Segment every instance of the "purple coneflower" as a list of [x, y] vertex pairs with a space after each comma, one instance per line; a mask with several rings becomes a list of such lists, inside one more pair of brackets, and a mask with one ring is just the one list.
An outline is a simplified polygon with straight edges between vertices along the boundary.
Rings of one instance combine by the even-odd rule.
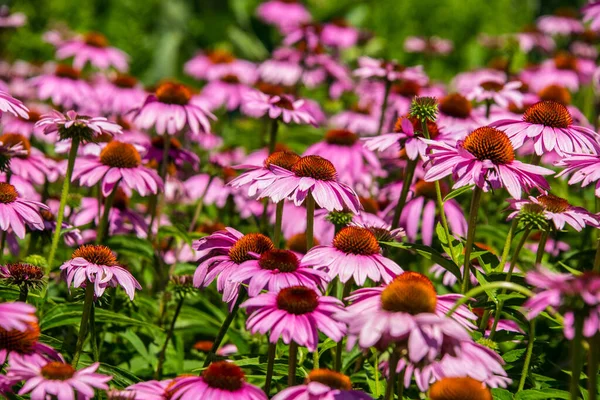
[[326, 45], [331, 47], [343, 49], [344, 48], [349, 48], [353, 46], [357, 43], [359, 36], [359, 32], [357, 29], [350, 25], [345, 20], [337, 18], [328, 23], [324, 24], [321, 31], [320, 36], [321, 41]]
[[276, 293], [272, 292], [261, 294], [244, 302], [240, 307], [247, 308], [249, 315], [246, 325], [247, 329], [254, 334], [259, 333], [265, 336], [270, 330], [269, 341], [274, 344], [281, 338], [285, 344], [295, 343], [300, 346], [305, 346], [311, 352], [315, 351], [319, 342], [318, 334], [319, 330], [336, 343], [344, 337], [346, 324], [333, 320], [333, 314], [342, 310], [343, 304], [340, 300], [332, 297], [320, 295], [316, 290], [305, 286], [292, 286], [282, 289]]
[[222, 49], [202, 52], [197, 54], [184, 65], [184, 71], [189, 75], [197, 79], [210, 81], [224, 77], [228, 75], [238, 76], [245, 80], [255, 81], [256, 77], [256, 65], [248, 61], [237, 59], [234, 55], [227, 51]]
[[110, 47], [108, 41], [105, 36], [97, 32], [90, 32], [81, 37], [77, 37], [63, 42], [57, 46], [56, 58], [63, 59], [73, 57], [73, 66], [78, 69], [83, 69], [88, 62], [93, 66], [101, 70], [105, 70], [112, 67], [122, 72], [128, 70], [128, 57], [126, 53], [114, 47]]
[[58, 64], [53, 74], [49, 74], [41, 75], [31, 78], [30, 82], [36, 88], [38, 100], [51, 100], [54, 105], [69, 109], [75, 106], [94, 105], [95, 101], [95, 94], [92, 88], [86, 81], [81, 79], [79, 70], [73, 68], [67, 65]]
[[269, 0], [264, 2], [257, 8], [256, 12], [259, 18], [268, 24], [275, 25], [281, 32], [285, 33], [289, 32], [298, 27], [311, 21], [312, 17], [311, 15], [301, 2], [297, 0]]
[[446, 134], [455, 136], [460, 140], [468, 133], [480, 126], [482, 121], [483, 116], [473, 109], [471, 102], [465, 97], [458, 93], [452, 93], [439, 99], [439, 113], [436, 122], [440, 130]]
[[553, 39], [539, 30], [536, 25], [528, 25], [520, 32], [515, 34], [515, 37], [519, 44], [520, 49], [525, 53], [530, 53], [534, 48], [538, 48], [547, 53], [549, 53], [553, 51], [556, 45]]
[[404, 51], [411, 53], [418, 53], [438, 55], [446, 55], [453, 51], [453, 44], [451, 40], [445, 39], [435, 36], [430, 37], [408, 36], [404, 42]]
[[394, 277], [403, 272], [402, 268], [393, 261], [383, 256], [381, 248], [374, 233], [368, 229], [355, 226], [349, 226], [340, 230], [335, 236], [331, 246], [317, 246], [312, 248], [302, 260], [301, 266], [311, 266], [316, 269], [326, 271], [331, 279], [338, 278], [344, 284], [352, 278], [358, 286], [363, 286], [367, 278], [375, 282], [391, 282]]
[[428, 78], [423, 70], [422, 66], [410, 67], [406, 67], [394, 61], [387, 61], [375, 59], [364, 56], [359, 58], [358, 63], [359, 68], [354, 71], [354, 75], [363, 79], [374, 78], [381, 78], [391, 82], [399, 80], [404, 80], [413, 81], [422, 84], [427, 83]]
[[595, 193], [596, 197], [600, 197], [600, 155], [592, 154], [570, 154], [556, 163], [556, 166], [567, 167], [556, 176], [561, 177], [567, 175], [572, 174], [568, 182], [569, 186], [580, 182], [583, 188], [593, 182], [597, 182], [596, 184]]
[[363, 400], [372, 400], [373, 398], [362, 391], [352, 390], [352, 383], [349, 377], [339, 372], [326, 369], [315, 369], [308, 373], [304, 384], [286, 388], [273, 397], [272, 400]]
[[451, 378], [444, 378], [432, 385], [429, 390], [428, 397], [432, 400], [462, 400], [466, 399], [473, 400], [492, 400], [492, 395], [489, 388], [482, 382], [469, 377], [455, 377]]
[[570, 9], [565, 8], [556, 10], [555, 15], [544, 15], [538, 18], [537, 25], [540, 31], [550, 35], [557, 35], [568, 36], [574, 33], [580, 33], [584, 31], [583, 23], [578, 18], [577, 13]]
[[42, 128], [45, 135], [50, 135], [57, 134], [61, 140], [72, 139], [76, 137], [81, 140], [92, 141], [102, 135], [115, 136], [121, 134], [122, 130], [121, 126], [102, 117], [90, 117], [78, 114], [72, 110], [64, 114], [54, 110], [50, 113], [42, 115], [35, 126]]
[[52, 163], [50, 163], [39, 149], [32, 147], [30, 142], [25, 136], [14, 133], [5, 133], [0, 136], [0, 141], [3, 145], [15, 148], [20, 145], [23, 150], [11, 158], [10, 169], [13, 174], [21, 177], [37, 185], [42, 185], [52, 174]]
[[135, 395], [134, 400], [168, 400], [168, 390], [172, 385], [174, 381], [170, 379], [159, 381], [153, 380], [137, 383], [132, 385], [126, 388], [126, 391], [132, 392]]
[[600, 31], [600, 1], [592, 0], [586, 5], [581, 9], [583, 16], [583, 22], [590, 22], [590, 29], [594, 31]]
[[144, 102], [147, 96], [146, 92], [138, 82], [136, 78], [130, 75], [118, 73], [108, 79], [101, 79], [94, 87], [101, 109], [105, 112], [111, 114], [123, 115], [133, 109], [141, 106]]
[[13, 302], [9, 303], [0, 303], [0, 328], [7, 330], [17, 330], [22, 331], [27, 330], [32, 323], [37, 323], [37, 317], [34, 315], [36, 310], [34, 306], [21, 302]]
[[428, 141], [431, 151], [430, 158], [434, 165], [428, 170], [425, 176], [425, 181], [435, 181], [451, 174], [455, 182], [453, 189], [473, 184], [486, 191], [505, 187], [511, 196], [517, 199], [521, 198], [522, 191], [534, 188], [549, 190], [548, 182], [541, 176], [552, 174], [551, 170], [541, 167], [523, 163], [515, 159], [514, 149], [507, 135], [503, 132], [490, 127], [482, 127], [473, 131], [463, 140], [458, 142], [455, 147], [442, 142]]
[[10, 8], [6, 5], [2, 5], [0, 8], [0, 28], [16, 28], [24, 25], [27, 21], [27, 17], [25, 14], [20, 12], [10, 13]]
[[518, 81], [514, 81], [508, 82], [491, 80], [483, 82], [476, 86], [466, 95], [467, 99], [479, 102], [492, 102], [505, 109], [511, 103], [512, 103], [519, 107], [522, 105], [523, 94], [518, 89], [522, 86], [522, 82]]
[[200, 160], [198, 156], [191, 150], [186, 149], [178, 139], [173, 137], [166, 138], [159, 136], [152, 139], [147, 145], [147, 150], [143, 158], [144, 162], [155, 161], [159, 166], [163, 161], [164, 148], [166, 140], [170, 140], [167, 157], [169, 162], [180, 168], [187, 163], [195, 170], [197, 170]]
[[39, 230], [44, 230], [44, 224], [39, 209], [48, 210], [48, 206], [36, 201], [21, 198], [14, 185], [4, 182], [0, 182], [0, 229], [5, 232], [12, 229], [19, 238], [23, 239], [26, 232], [26, 226], [32, 229]]
[[249, 92], [245, 95], [243, 108], [245, 113], [257, 118], [267, 115], [270, 119], [277, 119], [281, 118], [285, 123], [293, 122], [297, 124], [311, 124], [316, 125], [316, 121], [310, 113], [302, 109], [305, 101], [301, 99], [295, 100], [290, 96], [285, 94], [275, 95], [269, 95], [259, 91], [254, 90]]
[[212, 109], [215, 109], [224, 106], [229, 111], [233, 111], [237, 109], [245, 103], [248, 93], [254, 90], [250, 88], [250, 85], [254, 84], [254, 80], [245, 80], [236, 75], [230, 74], [221, 77], [221, 78], [210, 81], [202, 90], [202, 95], [208, 99]]
[[29, 110], [23, 104], [20, 100], [16, 99], [9, 94], [1, 90], [0, 91], [0, 116], [5, 112], [9, 112], [15, 116], [27, 119]]
[[241, 368], [230, 362], [224, 361], [212, 362], [203, 372], [201, 376], [184, 376], [176, 378], [173, 383], [168, 389], [169, 399], [174, 400], [191, 400], [210, 399], [233, 400], [266, 400], [268, 399], [264, 392], [259, 388], [253, 385], [248, 384], [245, 380], [245, 375]]
[[73, 283], [73, 287], [80, 287], [89, 281], [94, 285], [94, 292], [96, 297], [101, 297], [107, 287], [114, 287], [121, 286], [125, 291], [131, 300], [133, 300], [136, 289], [140, 290], [141, 286], [131, 273], [121, 266], [119, 264], [113, 252], [106, 246], [94, 245], [83, 245], [74, 251], [70, 260], [66, 261], [60, 268], [63, 272], [63, 275], [69, 288]]

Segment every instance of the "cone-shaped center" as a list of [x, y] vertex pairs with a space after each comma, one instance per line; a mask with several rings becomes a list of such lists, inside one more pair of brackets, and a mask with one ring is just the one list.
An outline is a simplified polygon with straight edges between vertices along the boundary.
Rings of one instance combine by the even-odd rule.
[[574, 56], [566, 52], [559, 52], [554, 58], [555, 68], [562, 70], [566, 70], [577, 71], [577, 58]]
[[333, 246], [337, 249], [345, 253], [349, 254], [369, 256], [369, 255], [380, 254], [381, 249], [374, 234], [369, 229], [360, 227], [350, 226], [341, 229], [335, 236], [333, 242]]
[[220, 49], [216, 49], [216, 50], [209, 52], [206, 54], [207, 56], [213, 64], [226, 64], [231, 63], [235, 61], [235, 57], [229, 52], [225, 50]]
[[18, 197], [18, 193], [15, 187], [12, 185], [5, 182], [0, 182], [0, 203], [6, 204], [14, 202]]
[[463, 148], [472, 154], [480, 161], [489, 160], [498, 165], [511, 163], [515, 158], [513, 146], [505, 133], [497, 129], [485, 126], [487, 127], [481, 127], [475, 130], [468, 135], [462, 144]]
[[[434, 182], [429, 182], [419, 179], [415, 184], [414, 192], [416, 196], [422, 196], [428, 199], [433, 200], [437, 199], [435, 184]], [[444, 182], [440, 182], [440, 186], [442, 197], [445, 197], [448, 193], [448, 186]]]
[[560, 85], [552, 84], [554, 85], [549, 85], [542, 89], [538, 94], [539, 98], [543, 101], [553, 101], [561, 104], [565, 106], [571, 104], [571, 95], [569, 91], [564, 87]]
[[278, 101], [273, 104], [283, 109], [289, 110], [293, 110], [295, 109], [293, 103], [291, 99], [284, 95], [281, 95]]
[[85, 35], [84, 40], [87, 45], [94, 47], [100, 48], [104, 48], [108, 46], [108, 41], [105, 36], [100, 33], [96, 32], [90, 32]]
[[268, 237], [262, 234], [256, 233], [251, 233], [244, 236], [237, 241], [235, 243], [229, 250], [229, 256], [231, 260], [238, 264], [240, 264], [253, 258], [249, 253], [255, 253], [260, 255], [265, 252], [274, 248], [274, 245]]
[[481, 382], [469, 377], [462, 378], [444, 378], [436, 382], [430, 387], [429, 394], [429, 398], [432, 400], [492, 400], [492, 396], [490, 390]]
[[213, 388], [215, 388], [232, 392], [236, 391], [242, 388], [244, 383], [245, 375], [241, 368], [231, 362], [223, 361], [217, 361], [219, 362], [214, 362], [203, 372], [202, 377], [206, 384]]
[[80, 72], [74, 68], [70, 66], [63, 64], [59, 64], [58, 66], [57, 64], [55, 71], [55, 75], [62, 78], [68, 78], [73, 80], [77, 80], [80, 76]]
[[160, 102], [168, 104], [187, 105], [192, 95], [190, 89], [184, 85], [172, 82], [165, 82], [158, 87], [155, 92], [156, 96]]
[[113, 266], [118, 265], [117, 259], [112, 251], [107, 246], [99, 245], [83, 245], [74, 251], [72, 255], [72, 259], [80, 257], [92, 264], [108, 266]]
[[116, 168], [137, 168], [141, 163], [141, 157], [139, 153], [132, 144], [116, 141], [112, 141], [106, 145], [106, 147], [100, 152], [100, 161], [105, 165]]
[[573, 122], [572, 117], [568, 110], [564, 105], [554, 101], [541, 101], [529, 107], [525, 112], [522, 119], [527, 122], [556, 128], [568, 128]]
[[[298, 233], [289, 238], [286, 244], [286, 246], [288, 249], [297, 253], [304, 254], [307, 252], [307, 242], [305, 233]], [[313, 245], [318, 247], [319, 243], [316, 238], [313, 238]]]
[[31, 145], [29, 140], [24, 136], [19, 134], [13, 133], [4, 133], [0, 138], [0, 142], [7, 146], [12, 147], [20, 144], [25, 152], [16, 156], [16, 157], [25, 159], [25, 158], [29, 157], [31, 150]]
[[336, 169], [330, 161], [322, 157], [315, 155], [309, 155], [300, 158], [292, 167], [291, 171], [295, 173], [299, 177], [309, 177], [317, 180], [328, 181], [335, 181], [337, 174]]
[[457, 93], [452, 93], [442, 98], [439, 103], [439, 110], [444, 114], [453, 117], [457, 118], [464, 119], [468, 118], [471, 114], [472, 106], [471, 102], [465, 97]]
[[25, 331], [13, 330], [8, 331], [0, 327], [0, 350], [4, 350], [8, 352], [14, 351], [23, 354], [30, 354], [33, 350], [34, 345], [36, 344], [40, 336], [40, 330], [37, 323], [30, 323]]
[[261, 254], [258, 263], [261, 268], [267, 270], [289, 273], [297, 270], [299, 266], [299, 258], [290, 250], [272, 249]]
[[486, 81], [480, 84], [480, 85], [484, 90], [489, 91], [499, 92], [505, 86], [501, 83], [496, 81]]
[[348, 130], [344, 129], [332, 129], [327, 132], [325, 136], [325, 141], [329, 144], [339, 145], [344, 146], [351, 146], [355, 144], [358, 139], [358, 135]]
[[537, 196], [537, 200], [543, 205], [545, 209], [553, 213], [562, 213], [566, 211], [570, 208], [570, 204], [566, 199], [556, 196], [552, 194], [548, 194], [544, 195]]
[[264, 162], [264, 166], [268, 169], [271, 165], [275, 165], [290, 171], [295, 163], [300, 160], [300, 156], [293, 152], [289, 151], [276, 151], [267, 157]]
[[64, 381], [72, 378], [76, 371], [71, 365], [63, 362], [54, 361], [47, 364], [41, 368], [41, 373], [44, 378], [51, 380], [55, 380]]
[[134, 76], [126, 74], [123, 74], [119, 73], [113, 80], [113, 84], [121, 88], [132, 88], [136, 86], [137, 84], [137, 80]]
[[327, 386], [332, 389], [343, 390], [348, 391], [352, 389], [351, 381], [349, 377], [339, 372], [334, 371], [327, 369], [313, 369], [309, 374], [307, 378], [307, 382], [318, 382]]
[[277, 307], [282, 310], [284, 310], [291, 314], [298, 315], [302, 315], [314, 311], [318, 305], [318, 295], [313, 289], [303, 286], [293, 286], [291, 287], [285, 288], [280, 291], [277, 296]]
[[384, 310], [392, 312], [402, 312], [414, 315], [425, 313], [435, 313], [437, 301], [437, 294], [433, 285], [427, 277], [419, 273], [407, 271], [396, 277], [381, 293], [381, 303]]
[[20, 285], [24, 283], [32, 282], [41, 280], [44, 275], [43, 270], [39, 267], [28, 264], [22, 263], [17, 263], [15, 264], [9, 264], [6, 268], [8, 269], [11, 283], [16, 285]]

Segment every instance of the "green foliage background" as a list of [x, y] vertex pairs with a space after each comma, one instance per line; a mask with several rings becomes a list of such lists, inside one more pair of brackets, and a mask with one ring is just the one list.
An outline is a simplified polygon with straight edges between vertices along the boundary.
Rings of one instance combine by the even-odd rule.
[[[12, 10], [26, 12], [30, 22], [9, 36], [6, 51], [11, 57], [43, 61], [53, 58], [53, 47], [42, 41], [41, 34], [47, 29], [64, 25], [81, 32], [92, 30], [104, 33], [114, 45], [131, 54], [131, 70], [149, 84], [163, 77], [180, 77], [183, 63], [192, 56], [197, 49], [217, 46], [232, 47], [239, 56], [257, 60], [265, 58], [277, 39], [270, 30], [253, 16], [259, 0], [17, 0], [10, 3]], [[402, 50], [404, 38], [410, 35], [436, 35], [452, 39], [457, 50], [449, 59], [428, 66], [432, 76], [446, 79], [461, 70], [484, 64], [489, 56], [478, 45], [477, 38], [480, 33], [495, 34], [514, 32], [540, 15], [562, 6], [579, 7], [585, 0], [307, 0], [308, 6], [317, 20], [326, 20], [335, 16], [344, 16], [355, 25], [373, 32], [378, 39], [372, 41], [365, 51], [374, 55], [384, 55], [402, 60], [406, 57]]]

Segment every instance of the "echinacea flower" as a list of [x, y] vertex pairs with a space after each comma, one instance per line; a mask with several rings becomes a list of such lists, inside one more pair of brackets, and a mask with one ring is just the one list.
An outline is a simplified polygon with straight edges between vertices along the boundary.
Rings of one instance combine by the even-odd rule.
[[110, 47], [108, 41], [105, 36], [97, 32], [90, 32], [81, 37], [77, 37], [60, 43], [57, 47], [56, 58], [63, 59], [73, 57], [73, 67], [82, 70], [87, 63], [101, 70], [105, 70], [112, 67], [122, 72], [128, 70], [128, 56], [122, 51], [114, 47]]
[[163, 161], [164, 148], [167, 140], [170, 140], [167, 157], [169, 163], [173, 163], [175, 166], [180, 167], [187, 163], [195, 170], [197, 169], [200, 159], [192, 150], [186, 149], [178, 139], [173, 137], [166, 138], [162, 136], [156, 136], [147, 146], [147, 150], [143, 158], [145, 162], [151, 161], [155, 161], [159, 166]]
[[357, 43], [359, 36], [359, 31], [343, 19], [337, 18], [328, 23], [325, 23], [322, 28], [320, 35], [320, 40], [326, 45], [331, 47], [343, 49], [352, 47]]
[[93, 89], [90, 84], [81, 78], [80, 71], [67, 65], [60, 64], [56, 66], [54, 73], [37, 76], [30, 79], [31, 84], [36, 90], [38, 100], [51, 100], [54, 105], [69, 109], [75, 106], [94, 106], [94, 102], [95, 98]]
[[377, 108], [359, 104], [353, 104], [350, 108], [332, 116], [329, 121], [332, 126], [343, 129], [347, 129], [357, 133], [362, 136], [375, 134], [377, 132], [379, 115], [378, 114]]
[[118, 184], [144, 196], [157, 193], [163, 187], [163, 183], [156, 171], [142, 165], [140, 154], [132, 144], [116, 141], [111, 141], [102, 150], [99, 157], [79, 158], [75, 163], [72, 181], [79, 180], [82, 185], [91, 187], [101, 182], [103, 196], [108, 196]]
[[22, 135], [14, 133], [4, 133], [0, 138], [0, 143], [15, 148], [20, 145], [23, 150], [11, 158], [10, 165], [11, 172], [15, 175], [19, 176], [35, 184], [42, 185], [52, 174], [52, 170], [51, 165], [43, 154], [39, 149], [32, 147], [30, 141]]
[[595, 193], [596, 197], [600, 197], [600, 155], [594, 154], [570, 154], [558, 161], [555, 165], [566, 168], [556, 175], [560, 177], [567, 175], [572, 174], [568, 182], [569, 185], [580, 183], [582, 187], [586, 187], [591, 183], [596, 182]]
[[520, 107], [522, 104], [523, 94], [518, 89], [522, 86], [522, 82], [518, 81], [513, 81], [505, 83], [502, 81], [496, 81], [492, 80], [483, 82], [476, 86], [466, 95], [467, 99], [479, 102], [485, 102], [489, 101], [494, 103], [501, 107], [506, 108], [511, 103], [512, 103]]
[[363, 286], [367, 278], [377, 283], [382, 281], [387, 283], [404, 270], [392, 260], [384, 257], [376, 237], [369, 229], [353, 226], [348, 226], [340, 230], [335, 236], [331, 246], [315, 246], [303, 257], [301, 265], [310, 266], [318, 270], [322, 270], [328, 273], [331, 279], [338, 277], [341, 283], [345, 283], [352, 279], [359, 286]]
[[0, 279], [5, 283], [11, 285], [15, 285], [20, 287], [24, 287], [28, 289], [35, 288], [41, 286], [43, 282], [44, 272], [40, 267], [24, 263], [14, 263], [4, 266], [0, 266]]
[[286, 287], [300, 285], [317, 289], [324, 290], [329, 279], [325, 273], [303, 265], [297, 256], [293, 252], [288, 250], [273, 249], [262, 253], [258, 259], [252, 259], [244, 262], [229, 274], [229, 281], [248, 284], [248, 296], [255, 297], [264, 289], [273, 292], [277, 292]]
[[551, 221], [557, 230], [562, 230], [566, 224], [572, 226], [575, 230], [579, 232], [587, 226], [598, 227], [600, 223], [600, 216], [592, 213], [581, 207], [577, 207], [572, 205], [565, 199], [549, 193], [545, 193], [535, 197], [530, 195], [528, 199], [521, 200], [509, 199], [510, 208], [514, 210], [508, 217], [510, 219], [515, 218], [521, 212], [528, 212], [542, 215], [547, 220]]
[[232, 281], [228, 278], [240, 267], [238, 266], [246, 261], [259, 258], [262, 253], [274, 249], [274, 245], [270, 239], [262, 234], [252, 233], [245, 235], [229, 227], [224, 230], [213, 233], [194, 242], [192, 249], [196, 250], [199, 264], [194, 274], [193, 283], [195, 287], [206, 287], [217, 278], [217, 290], [223, 294], [223, 301], [230, 303], [236, 299], [239, 293], [240, 284]]
[[16, 381], [26, 381], [17, 394], [22, 395], [31, 393], [31, 397], [37, 399], [45, 399], [54, 396], [61, 400], [90, 399], [95, 396], [94, 389], [108, 389], [107, 383], [113, 377], [96, 373], [100, 363], [95, 363], [78, 371], [69, 364], [59, 361], [48, 361], [41, 357], [29, 358], [15, 357], [11, 359], [7, 376]]
[[567, 8], [557, 9], [554, 15], [543, 15], [537, 19], [537, 26], [541, 32], [551, 35], [557, 35], [568, 36], [575, 33], [580, 33], [584, 31], [584, 27], [582, 22], [578, 18], [576, 11]]
[[523, 121], [506, 119], [493, 122], [490, 126], [504, 131], [515, 148], [521, 147], [526, 141], [533, 140], [535, 153], [541, 155], [554, 150], [560, 155], [567, 153], [597, 153], [600, 149], [597, 138], [597, 134], [591, 129], [573, 124], [572, 116], [564, 105], [553, 101], [541, 101], [528, 108], [523, 115]]
[[0, 28], [16, 28], [24, 25], [27, 21], [27, 16], [23, 13], [20, 12], [10, 13], [10, 8], [6, 5], [2, 5], [0, 8]]
[[121, 266], [119, 264], [114, 254], [108, 247], [99, 245], [83, 245], [73, 252], [71, 259], [62, 264], [60, 268], [69, 288], [73, 285], [73, 287], [78, 288], [90, 283], [94, 285], [94, 292], [96, 297], [101, 297], [107, 287], [114, 287], [121, 286], [125, 291], [130, 299], [133, 300], [136, 289], [140, 290], [141, 286], [131, 273]]
[[168, 389], [173, 385], [173, 379], [168, 379], [160, 381], [153, 380], [142, 382], [137, 383], [127, 387], [125, 390], [134, 394], [133, 400], [169, 400]]
[[259, 295], [244, 302], [241, 307], [246, 308], [249, 315], [245, 327], [254, 334], [258, 333], [265, 335], [269, 332], [269, 341], [274, 344], [281, 338], [285, 344], [289, 344], [293, 341], [300, 346], [305, 346], [311, 352], [315, 351], [319, 342], [319, 330], [336, 343], [344, 337], [346, 329], [344, 324], [333, 319], [333, 314], [342, 310], [343, 303], [334, 297], [322, 296], [314, 289], [304, 286], [291, 286], [282, 289], [278, 292], [270, 292]]
[[23, 104], [20, 100], [16, 99], [9, 94], [1, 90], [0, 91], [0, 116], [5, 112], [9, 112], [15, 116], [27, 119], [29, 110]]
[[600, 1], [592, 0], [582, 8], [581, 11], [583, 15], [583, 22], [590, 22], [590, 29], [594, 31], [600, 31]]
[[271, 164], [271, 168], [277, 179], [269, 186], [260, 192], [259, 198], [267, 197], [276, 203], [287, 198], [293, 200], [296, 205], [302, 204], [309, 194], [313, 197], [317, 205], [330, 211], [340, 211], [347, 209], [357, 214], [360, 208], [360, 203], [356, 194], [350, 187], [337, 181], [337, 171], [331, 162], [319, 156], [309, 155], [300, 158], [292, 167], [290, 171]]
[[533, 49], [538, 48], [548, 53], [552, 52], [555, 47], [555, 43], [551, 36], [549, 36], [539, 30], [536, 25], [528, 25], [520, 32], [515, 34], [515, 37], [518, 42], [520, 49], [525, 53], [530, 53]]
[[185, 63], [184, 68], [185, 73], [197, 79], [212, 81], [230, 75], [241, 77], [245, 80], [256, 81], [256, 65], [249, 61], [238, 59], [232, 54], [226, 50], [220, 49], [214, 49], [216, 50], [200, 52], [191, 59]]
[[435, 36], [430, 37], [408, 36], [404, 42], [404, 51], [411, 53], [418, 53], [438, 55], [448, 55], [453, 49], [453, 44], [451, 40], [445, 39]]
[[233, 111], [238, 109], [244, 104], [246, 97], [250, 91], [254, 90], [249, 86], [254, 84], [254, 79], [250, 80], [245, 80], [237, 75], [229, 74], [230, 75], [225, 75], [218, 79], [212, 80], [203, 87], [202, 94], [207, 100], [210, 105], [211, 109], [225, 107], [227, 111]]
[[364, 56], [359, 58], [358, 63], [358, 68], [354, 71], [354, 75], [360, 78], [366, 79], [373, 78], [379, 78], [391, 82], [402, 80], [414, 81], [420, 84], [427, 84], [428, 78], [423, 70], [422, 66], [408, 67], [399, 64], [395, 61], [385, 61]]
[[102, 79], [96, 83], [94, 87], [100, 107], [105, 113], [112, 114], [123, 115], [133, 109], [141, 106], [147, 97], [147, 93], [139, 83], [135, 77], [125, 74], [119, 73], [108, 79]]
[[314, 117], [308, 112], [302, 108], [306, 101], [300, 99], [294, 100], [291, 96], [283, 94], [271, 96], [260, 91], [254, 90], [247, 93], [244, 98], [243, 110], [247, 114], [257, 118], [267, 115], [271, 119], [280, 119], [287, 124], [291, 122], [298, 124], [308, 124], [317, 125]]
[[492, 400], [492, 395], [489, 388], [482, 382], [469, 377], [454, 377], [450, 378], [444, 378], [434, 383], [429, 390], [428, 397], [432, 400], [463, 400], [467, 399], [472, 400]]
[[455, 182], [453, 189], [473, 184], [486, 191], [505, 187], [511, 196], [517, 199], [521, 198], [522, 192], [534, 188], [549, 190], [548, 182], [541, 176], [552, 174], [551, 170], [541, 167], [523, 163], [515, 159], [514, 149], [507, 135], [503, 132], [490, 127], [480, 127], [472, 132], [463, 140], [458, 142], [455, 147], [442, 142], [428, 141], [431, 151], [429, 156], [433, 164], [427, 171], [424, 180], [429, 181], [435, 181], [451, 174]]
[[300, 26], [311, 21], [311, 15], [301, 2], [297, 0], [268, 0], [259, 5], [256, 11], [258, 17], [266, 23], [274, 25], [283, 33], [287, 33]]
[[0, 182], [0, 229], [5, 232], [12, 229], [19, 238], [23, 239], [26, 232], [26, 226], [32, 229], [40, 230], [44, 230], [44, 224], [39, 209], [47, 210], [48, 206], [36, 201], [21, 198], [14, 185], [4, 182]]
[[33, 323], [37, 323], [37, 318], [35, 315], [36, 308], [32, 305], [21, 302], [8, 302], [6, 303], [0, 303], [0, 328], [6, 330], [14, 330], [25, 331]]
[[593, 272], [586, 272], [580, 275], [576, 275], [569, 273], [556, 273], [540, 267], [527, 273], [525, 277], [526, 281], [534, 287], [537, 293], [525, 303], [524, 307], [528, 310], [527, 316], [528, 320], [534, 318], [551, 305], [564, 315], [564, 334], [567, 339], [572, 340], [575, 335], [576, 318], [583, 318], [582, 334], [586, 337], [592, 337], [600, 331], [600, 300], [598, 296], [598, 289], [600, 285], [600, 276]]
[[458, 93], [451, 93], [439, 99], [439, 114], [436, 123], [441, 131], [449, 135], [455, 135], [458, 139], [462, 139], [468, 133], [480, 126], [483, 118], [473, 107], [470, 101], [464, 96]]
[[102, 135], [116, 136], [122, 133], [121, 126], [102, 117], [91, 117], [80, 115], [76, 112], [72, 110], [64, 114], [54, 110], [52, 112], [41, 116], [39, 121], [36, 123], [36, 127], [42, 128], [45, 135], [49, 135], [58, 134], [59, 140], [76, 139], [84, 141], [93, 141], [98, 137]]
[[210, 399], [233, 400], [266, 400], [268, 399], [264, 392], [259, 388], [246, 382], [244, 373], [241, 368], [232, 363], [225, 361], [212, 362], [203, 372], [201, 376], [183, 376], [176, 378], [168, 391], [170, 400], [195, 400]]
[[362, 391], [352, 390], [352, 383], [349, 377], [339, 372], [326, 369], [315, 369], [308, 373], [304, 384], [286, 388], [273, 397], [272, 400], [372, 400], [373, 398]]
[[140, 107], [132, 111], [133, 117], [133, 121], [139, 128], [144, 129], [154, 128], [159, 135], [165, 134], [174, 135], [187, 127], [194, 133], [210, 132], [210, 119], [215, 120], [216, 118], [213, 114], [199, 105], [191, 102], [192, 98], [192, 94], [189, 88], [182, 84], [171, 82], [164, 82], [158, 86], [154, 94], [148, 96], [144, 104]]

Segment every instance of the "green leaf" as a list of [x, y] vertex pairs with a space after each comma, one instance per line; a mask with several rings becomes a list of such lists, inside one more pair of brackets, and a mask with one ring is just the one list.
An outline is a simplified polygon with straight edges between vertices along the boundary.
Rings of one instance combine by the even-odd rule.
[[[447, 254], [452, 256], [451, 252], [453, 255], [452, 259], [457, 261], [461, 259], [463, 255], [464, 247], [461, 241], [458, 240], [453, 237], [448, 238], [445, 230], [439, 221], [436, 226], [436, 234], [441, 243], [442, 247]], [[452, 248], [450, 248], [449, 243], [450, 238], [452, 241]]]
[[569, 392], [562, 390], [553, 389], [535, 390], [531, 389], [522, 391], [516, 394], [515, 400], [527, 400], [550, 399], [569, 399]]
[[444, 203], [451, 199], [452, 199], [459, 196], [464, 193], [465, 193], [473, 190], [474, 185], [467, 185], [469, 186], [464, 186], [455, 190], [454, 190], [446, 195], [443, 199]]
[[406, 243], [398, 242], [381, 242], [382, 244], [407, 250], [414, 251], [421, 256], [432, 261], [433, 262], [440, 265], [451, 273], [455, 276], [460, 280], [462, 279], [459, 267], [451, 260], [446, 258], [436, 250], [428, 246], [417, 244]]
[[187, 231], [181, 229], [176, 225], [164, 225], [159, 228], [157, 237], [160, 239], [166, 239], [175, 238], [180, 240], [190, 245], [192, 244], [192, 240], [189, 235]]
[[[81, 319], [82, 311], [82, 304], [62, 304], [54, 307], [47, 313], [42, 318], [40, 322], [40, 328], [42, 331], [62, 326], [71, 325], [78, 326]], [[125, 326], [142, 326], [155, 328], [154, 326], [138, 319], [136, 319], [111, 311], [97, 308], [96, 311], [96, 323], [110, 323]]]
[[133, 347], [150, 365], [154, 366], [156, 362], [156, 358], [148, 352], [144, 343], [139, 337], [138, 335], [131, 330], [127, 330], [127, 331], [119, 333], [119, 336], [128, 341]]
[[154, 250], [151, 245], [147, 240], [133, 236], [118, 235], [118, 236], [109, 237], [106, 244], [118, 254], [124, 254], [137, 257], [142, 257], [152, 261], [154, 255]]
[[505, 389], [498, 388], [494, 388], [490, 390], [492, 391], [491, 392], [494, 400], [513, 400], [513, 394], [507, 390]]
[[[110, 375], [114, 378], [110, 382], [110, 386], [115, 386], [118, 388], [124, 388], [132, 385], [141, 381], [141, 379], [129, 372], [123, 369], [110, 365], [104, 363], [100, 363], [98, 370], [96, 372], [101, 374]], [[92, 364], [92, 362], [81, 360], [79, 364], [86, 367]]]
[[508, 363], [514, 362], [522, 358], [522, 357], [526, 350], [525, 348], [520, 348], [522, 349], [517, 349], [511, 350], [502, 355], [503, 360]]

